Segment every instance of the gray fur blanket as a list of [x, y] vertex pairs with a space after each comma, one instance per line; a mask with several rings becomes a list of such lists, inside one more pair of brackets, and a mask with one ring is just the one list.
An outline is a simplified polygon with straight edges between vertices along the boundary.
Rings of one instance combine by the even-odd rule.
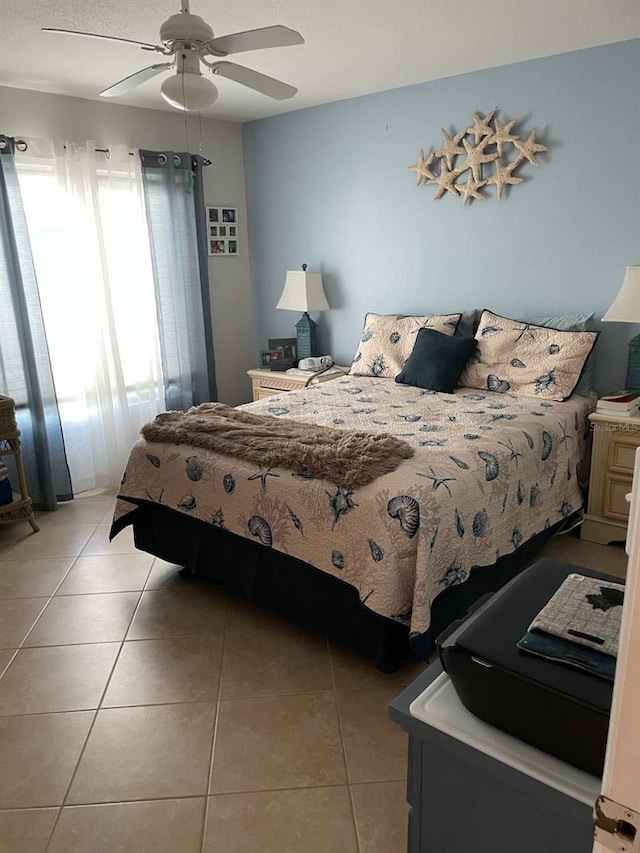
[[334, 483], [348, 489], [358, 488], [395, 469], [401, 461], [414, 456], [414, 450], [409, 444], [390, 435], [341, 430], [292, 420], [254, 414], [217, 403], [205, 403], [184, 413], [173, 411], [160, 413], [154, 421], [143, 426], [141, 432], [146, 441], [182, 444], [205, 448], [226, 455], [236, 456], [264, 467], [281, 467]]

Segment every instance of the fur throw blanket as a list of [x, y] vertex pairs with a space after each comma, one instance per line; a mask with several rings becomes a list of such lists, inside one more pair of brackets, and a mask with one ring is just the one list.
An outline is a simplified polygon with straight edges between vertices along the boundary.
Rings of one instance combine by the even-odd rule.
[[160, 413], [154, 421], [143, 426], [141, 432], [146, 441], [190, 445], [241, 458], [263, 467], [283, 467], [315, 478], [327, 480], [348, 490], [367, 485], [379, 476], [395, 469], [401, 461], [414, 456], [414, 450], [409, 444], [390, 435], [342, 430], [247, 412], [218, 403], [205, 403], [184, 413], [173, 411]]

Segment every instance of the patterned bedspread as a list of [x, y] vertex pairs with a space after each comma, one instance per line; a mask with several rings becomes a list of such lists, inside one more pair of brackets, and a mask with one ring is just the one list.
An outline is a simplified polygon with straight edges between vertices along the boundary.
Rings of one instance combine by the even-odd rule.
[[587, 480], [590, 443], [588, 415], [594, 403], [580, 396], [561, 403], [462, 388], [446, 395], [397, 384], [392, 380], [349, 376], [243, 406], [254, 412], [348, 429], [389, 432], [416, 446], [415, 456], [365, 487], [350, 492], [338, 482], [318, 481], [281, 468], [256, 467], [239, 459], [184, 445], [137, 442], [132, 449], [118, 497], [115, 521], [136, 508], [126, 498], [156, 502], [300, 559], [355, 586], [368, 609], [410, 625], [411, 633], [422, 633], [429, 627], [431, 602], [447, 586], [464, 582], [473, 566], [490, 566], [538, 532], [581, 509]]

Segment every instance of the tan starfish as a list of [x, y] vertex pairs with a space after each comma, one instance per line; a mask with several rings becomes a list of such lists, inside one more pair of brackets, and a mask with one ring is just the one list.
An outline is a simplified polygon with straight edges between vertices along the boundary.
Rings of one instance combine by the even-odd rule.
[[440, 163], [440, 173], [432, 178], [427, 180], [429, 184], [437, 184], [438, 188], [434, 196], [434, 200], [439, 199], [447, 191], [458, 196], [458, 189], [454, 182], [461, 172], [459, 169], [449, 170], [446, 163], [445, 158], [441, 158]]
[[534, 128], [526, 141], [519, 140], [514, 140], [514, 144], [520, 152], [515, 163], [519, 163], [526, 158], [533, 166], [538, 166], [539, 162], [535, 156], [536, 153], [548, 150], [548, 147], [535, 141], [536, 129]]
[[466, 206], [470, 199], [474, 198], [482, 200], [486, 198], [479, 190], [488, 183], [486, 180], [480, 181], [476, 181], [473, 177], [472, 173], [469, 173], [467, 177], [467, 181], [456, 185], [460, 193], [463, 197], [463, 202]]
[[490, 154], [484, 153], [484, 147], [489, 143], [489, 138], [484, 138], [478, 145], [474, 146], [470, 145], [465, 138], [462, 140], [467, 158], [459, 167], [460, 172], [471, 169], [474, 180], [481, 181], [481, 164], [495, 161], [498, 157], [497, 151]]
[[508, 185], [523, 183], [523, 178], [514, 176], [512, 173], [519, 163], [519, 159], [505, 165], [500, 159], [495, 162], [495, 172], [486, 181], [486, 185], [495, 184], [496, 186], [498, 199], [502, 198], [504, 187]]
[[498, 154], [502, 156], [504, 143], [516, 141], [518, 137], [510, 133], [517, 120], [515, 119], [503, 125], [497, 118], [494, 121], [495, 131], [489, 141], [489, 142], [497, 145]]
[[443, 129], [441, 129], [444, 143], [442, 147], [435, 152], [435, 156], [445, 158], [447, 163], [447, 167], [452, 170], [454, 161], [456, 155], [465, 153], [465, 149], [461, 147], [459, 143], [466, 133], [466, 129], [459, 132], [452, 137]]
[[417, 162], [407, 168], [416, 172], [416, 185], [420, 185], [422, 182], [435, 177], [429, 167], [433, 162], [435, 154], [432, 151], [425, 160], [423, 149], [420, 149]]
[[474, 121], [474, 125], [466, 129], [466, 133], [474, 134], [476, 146], [482, 137], [492, 136], [494, 132], [489, 123], [494, 118], [495, 110], [483, 118], [477, 113], [473, 113], [472, 117]]

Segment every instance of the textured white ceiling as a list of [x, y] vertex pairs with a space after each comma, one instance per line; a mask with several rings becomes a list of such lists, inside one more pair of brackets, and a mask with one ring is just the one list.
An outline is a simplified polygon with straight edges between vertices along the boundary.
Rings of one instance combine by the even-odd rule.
[[[292, 100], [277, 102], [228, 80], [216, 78], [220, 97], [203, 115], [237, 121], [246, 121], [314, 105], [537, 57], [640, 37], [640, 0], [390, 0], [192, 0], [191, 11], [202, 16], [219, 35], [281, 23], [302, 32], [305, 45], [239, 54], [230, 59], [297, 86], [300, 91]], [[39, 32], [42, 26], [85, 30], [157, 43], [160, 23], [180, 9], [179, 0], [54, 0], [0, 0], [0, 85], [95, 99], [103, 88], [159, 59], [135, 46]], [[113, 102], [135, 106], [171, 110], [159, 94], [162, 75]]]

